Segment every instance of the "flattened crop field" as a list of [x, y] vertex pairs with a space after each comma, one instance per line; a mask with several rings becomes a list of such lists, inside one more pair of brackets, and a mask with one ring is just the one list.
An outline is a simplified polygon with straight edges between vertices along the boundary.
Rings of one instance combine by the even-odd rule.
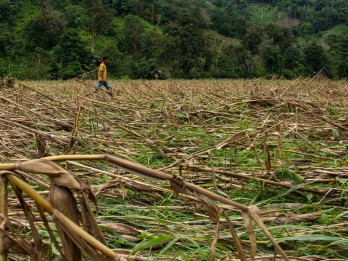
[[[348, 81], [332, 81], [318, 77], [311, 79], [300, 78], [293, 81], [239, 80], [215, 80], [111, 81], [112, 95], [103, 90], [93, 94], [94, 81], [44, 82], [17, 82], [15, 87], [0, 89], [0, 260], [42, 260], [59, 260], [63, 257], [69, 260], [202, 260], [348, 260], [348, 155]], [[70, 224], [71, 220], [80, 225]]]

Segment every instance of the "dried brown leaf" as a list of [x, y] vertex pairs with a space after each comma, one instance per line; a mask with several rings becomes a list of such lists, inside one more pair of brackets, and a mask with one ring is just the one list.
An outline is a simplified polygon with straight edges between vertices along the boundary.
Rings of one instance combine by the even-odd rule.
[[[52, 182], [50, 190], [50, 195], [49, 200], [54, 207], [66, 216], [75, 223], [78, 224], [79, 222], [79, 215], [76, 201], [72, 193], [68, 188], [60, 186]], [[60, 236], [63, 248], [65, 253], [65, 257], [69, 260], [76, 261], [81, 260], [81, 252], [77, 245], [70, 238], [69, 234], [73, 233], [73, 231], [69, 231], [67, 235], [66, 231], [61, 227], [60, 223], [55, 223]]]
[[36, 160], [32, 160], [23, 162], [17, 164], [17, 168], [15, 168], [25, 172], [30, 172], [34, 173], [45, 174], [51, 176], [59, 176], [60, 174], [65, 172], [65, 169], [64, 169], [58, 165], [50, 161], [43, 159], [34, 159]]
[[138, 191], [154, 192], [161, 193], [162, 191], [153, 187], [150, 185], [141, 184], [136, 182], [128, 182], [124, 184], [127, 188], [132, 189]]
[[101, 225], [112, 229], [116, 232], [120, 234], [134, 235], [138, 235], [141, 234], [142, 231], [135, 228], [131, 226], [123, 224], [117, 223], [102, 223]]
[[265, 155], [265, 161], [266, 171], [269, 173], [271, 170], [271, 159], [269, 146], [266, 142], [264, 145]]
[[[102, 254], [84, 240], [84, 238], [75, 233], [71, 233], [71, 228], [68, 223], [66, 219], [64, 218], [60, 212], [56, 211], [54, 215], [53, 216], [55, 222], [58, 223], [66, 235], [70, 236], [69, 237], [79, 249], [85, 253], [86, 253], [90, 260], [101, 261], [106, 261], [113, 260], [109, 257], [107, 257]], [[114, 260], [125, 261], [125, 259], [115, 254], [114, 256]]]
[[238, 256], [241, 261], [245, 261], [247, 260], [245, 256], [243, 247], [240, 239], [238, 236], [233, 224], [230, 219], [226, 212], [223, 210], [222, 212], [225, 218], [228, 225], [237, 250]]
[[217, 223], [216, 229], [215, 231], [213, 240], [211, 246], [210, 256], [209, 261], [215, 261], [216, 259], [215, 255], [216, 251], [216, 246], [220, 232], [221, 228], [220, 224], [220, 220], [218, 220]]
[[255, 260], [256, 253], [257, 249], [256, 237], [253, 226], [252, 221], [252, 220], [248, 214], [249, 213], [243, 212], [242, 211], [242, 216], [245, 223], [246, 229], [247, 229], [248, 235], [250, 242], [250, 256], [251, 260]]
[[210, 218], [214, 223], [218, 224], [220, 221], [220, 217], [219, 217], [221, 210], [215, 203], [206, 197], [201, 195], [196, 195], [196, 196], [202, 204], [204, 208], [208, 213]]
[[101, 242], [101, 243], [106, 244], [106, 242], [94, 217], [94, 215], [90, 207], [87, 196], [85, 191], [81, 191], [80, 196], [80, 202], [81, 210], [83, 225], [87, 232]]
[[71, 188], [76, 189], [83, 189], [85, 183], [81, 182], [81, 180], [68, 171], [63, 169], [64, 171], [65, 172], [61, 172], [59, 176], [56, 176], [50, 177], [53, 183], [54, 183], [63, 187]]
[[[257, 224], [269, 239], [272, 243], [277, 251], [281, 254], [284, 260], [288, 261], [289, 259], [285, 252], [284, 251], [279, 245], [273, 237], [267, 228], [264, 224], [260, 216], [260, 211], [257, 206], [248, 206], [248, 218], [250, 214], [250, 216]], [[245, 214], [246, 216], [247, 214], [245, 213], [243, 213], [243, 219]]]

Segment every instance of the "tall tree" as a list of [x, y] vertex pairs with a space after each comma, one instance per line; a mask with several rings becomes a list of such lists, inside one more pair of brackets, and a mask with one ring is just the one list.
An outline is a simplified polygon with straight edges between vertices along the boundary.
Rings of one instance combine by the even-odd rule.
[[124, 19], [124, 23], [123, 32], [125, 39], [124, 37], [123, 49], [134, 56], [137, 57], [141, 56], [141, 49], [143, 46], [145, 42], [145, 26], [144, 21], [137, 16], [133, 15], [127, 15]]
[[338, 34], [330, 35], [328, 41], [330, 48], [329, 52], [330, 56], [330, 61], [334, 68], [335, 77], [338, 78], [348, 78], [348, 29], [343, 32], [344, 33]]
[[305, 64], [306, 62], [308, 72], [312, 75], [317, 73], [321, 71], [322, 69], [326, 69], [323, 72], [329, 75], [330, 73], [330, 67], [328, 62], [328, 58], [325, 53], [323, 47], [316, 42], [312, 42], [307, 46], [305, 47], [304, 52]]
[[216, 76], [226, 78], [247, 78], [252, 76], [253, 74], [254, 67], [252, 55], [245, 49], [241, 45], [229, 44], [223, 48], [222, 52], [218, 60], [218, 71]]
[[86, 25], [90, 32], [92, 36], [92, 52], [95, 52], [96, 43], [101, 34], [105, 34], [112, 29], [112, 21], [114, 13], [112, 9], [106, 4], [101, 0], [83, 0], [83, 3], [86, 10], [86, 14], [88, 18], [86, 22]]
[[265, 32], [269, 39], [274, 45], [278, 45], [282, 52], [284, 52], [287, 48], [291, 46], [294, 41], [294, 37], [289, 29], [283, 28], [275, 24], [271, 23], [272, 24], [267, 25], [265, 29]]
[[204, 63], [204, 51], [206, 48], [206, 43], [203, 31], [204, 26], [199, 18], [199, 12], [197, 15], [197, 11], [190, 10], [186, 10], [186, 12], [180, 14], [177, 19], [175, 23], [169, 23], [165, 28], [164, 32], [171, 36], [176, 48], [176, 55], [179, 56], [174, 58], [179, 62], [177, 64], [180, 70], [183, 72], [184, 76], [189, 76], [191, 69], [195, 68], [199, 70], [203, 67]]
[[53, 50], [54, 57], [53, 55], [54, 62], [52, 68], [54, 71], [55, 67], [55, 63], [59, 63], [60, 76], [64, 79], [66, 79], [77, 76], [83, 73], [86, 69], [90, 69], [89, 66], [91, 62], [91, 54], [87, 51], [86, 47], [86, 43], [80, 37], [77, 30], [71, 29], [67, 29], [63, 34], [58, 46]]
[[282, 56], [280, 47], [277, 45], [273, 45], [267, 44], [261, 48], [261, 54], [267, 73], [272, 74], [276, 74], [279, 76], [281, 75], [283, 70], [284, 60], [283, 56]]
[[259, 45], [261, 44], [262, 40], [262, 32], [260, 28], [256, 27], [251, 27], [248, 31], [244, 36], [242, 40], [242, 42], [245, 48], [251, 52], [254, 55], [259, 53]]
[[24, 29], [23, 35], [27, 46], [31, 50], [38, 47], [48, 50], [52, 49], [58, 42], [63, 31], [63, 23], [61, 13], [56, 11], [49, 12], [44, 12], [40, 14], [29, 22]]

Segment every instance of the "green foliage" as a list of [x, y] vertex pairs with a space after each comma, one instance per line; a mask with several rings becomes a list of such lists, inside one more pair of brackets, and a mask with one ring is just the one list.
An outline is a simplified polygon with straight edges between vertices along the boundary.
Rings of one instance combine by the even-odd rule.
[[257, 27], [251, 27], [248, 31], [244, 36], [242, 40], [243, 44], [247, 50], [249, 50], [253, 55], [258, 54], [259, 50], [259, 47], [262, 42], [262, 31]]
[[171, 38], [171, 40], [174, 44], [174, 49], [172, 54], [172, 58], [178, 62], [174, 65], [182, 72], [182, 76], [186, 77], [190, 77], [191, 70], [202, 70], [204, 65], [205, 57], [205, 52], [208, 43], [205, 39], [203, 32], [203, 26], [202, 22], [197, 18], [197, 14], [192, 13], [186, 10], [179, 15], [175, 22], [171, 22], [165, 27], [165, 31]]
[[330, 47], [330, 51], [329, 52], [331, 65], [333, 66], [333, 70], [336, 77], [337, 78], [348, 78], [348, 27], [342, 27], [341, 31], [335, 32], [332, 33], [327, 36], [327, 41]]
[[324, 73], [329, 71], [330, 70], [328, 62], [328, 59], [322, 46], [320, 46], [317, 42], [313, 42], [304, 48], [304, 57], [308, 72], [311, 74], [315, 74], [321, 71], [322, 70], [324, 70]]
[[131, 69], [131, 73], [132, 77], [136, 79], [140, 78], [147, 79], [158, 79], [163, 77], [162, 73], [159, 70], [156, 66], [154, 60], [147, 60], [143, 58], [142, 58], [138, 60], [137, 60], [132, 64]]
[[[94, 60], [105, 55], [110, 56], [109, 75], [115, 77], [130, 75], [134, 77], [148, 77], [151, 65], [175, 77], [199, 78], [212, 77], [247, 78], [269, 74], [293, 78], [303, 75], [311, 75], [325, 66], [327, 76], [339, 79], [347, 77], [347, 30], [335, 31], [330, 30], [322, 34], [317, 33], [333, 28], [344, 28], [343, 24], [348, 24], [347, 15], [348, 2], [343, 0], [333, 1], [324, 0], [316, 1], [252, 1], [230, 0], [191, 1], [143, 0], [90, 0], [38, 1], [0, 0], [0, 59], [11, 62], [11, 66], [1, 66], [0, 73], [23, 78], [69, 78], [88, 69], [90, 54], [94, 55]], [[77, 46], [81, 46], [81, 52], [67, 47], [68, 43], [61, 40], [73, 28], [81, 38], [76, 41]], [[288, 18], [299, 19], [300, 26], [287, 28], [281, 27], [279, 21]], [[306, 43], [316, 41], [323, 46], [323, 50], [311, 44]], [[85, 60], [81, 57], [85, 51]], [[74, 41], [73, 37], [65, 40]], [[83, 46], [79, 44], [82, 38]]]
[[[69, 29], [64, 32], [58, 46], [54, 48], [53, 53], [55, 61], [59, 63], [59, 73], [62, 79], [67, 79], [78, 76], [84, 72], [84, 69], [88, 69], [88, 66], [91, 58], [91, 54], [85, 49], [85, 44], [80, 37], [77, 31], [73, 29]], [[55, 68], [53, 63], [52, 69], [57, 69]]]
[[132, 54], [136, 57], [137, 57], [141, 56], [142, 50], [143, 48], [144, 50], [145, 38], [145, 25], [144, 21], [137, 16], [133, 15], [127, 15], [124, 19], [123, 35], [125, 36], [123, 44], [124, 44], [123, 48], [127, 53]]
[[77, 28], [75, 29], [82, 28], [87, 22], [87, 18], [86, 11], [82, 6], [78, 5], [67, 5], [64, 9], [64, 17], [66, 22], [66, 26], [70, 28]]
[[33, 48], [38, 47], [48, 50], [52, 49], [58, 42], [61, 34], [63, 31], [63, 26], [61, 18], [61, 14], [58, 12], [45, 12], [36, 17], [29, 22], [24, 29], [23, 33], [23, 37], [29, 50], [35, 49]]
[[11, 51], [11, 45], [13, 41], [11, 38], [11, 34], [10, 31], [7, 26], [3, 25], [1, 26], [0, 27], [0, 55], [4, 57], [5, 56], [9, 55]]
[[85, 18], [85, 25], [89, 30], [92, 36], [92, 50], [95, 51], [96, 42], [100, 36], [100, 35], [105, 34], [112, 34], [112, 23], [111, 23], [114, 13], [112, 9], [101, 0], [83, 0], [82, 5], [86, 11], [87, 20]]
[[261, 55], [263, 59], [265, 68], [266, 68], [268, 74], [274, 74], [281, 75], [284, 63], [284, 61], [283, 57], [281, 53], [281, 49], [276, 45], [272, 45], [268, 44], [264, 46], [263, 46], [261, 50]]
[[32, 77], [32, 79], [36, 79], [37, 80], [49, 77], [49, 73], [50, 67], [48, 66], [50, 58], [50, 53], [46, 50], [43, 49], [39, 47], [36, 47], [29, 57], [28, 62], [28, 70]]
[[266, 26], [265, 31], [266, 34], [269, 39], [274, 45], [278, 45], [281, 51], [283, 52], [288, 48], [289, 48], [294, 41], [293, 36], [290, 31], [291, 30], [286, 29], [274, 24], [270, 24]]
[[69, 79], [77, 76], [83, 73], [85, 71], [81, 68], [81, 64], [77, 61], [72, 61], [61, 68], [60, 73], [62, 79]]
[[221, 55], [218, 61], [218, 71], [217, 76], [224, 78], [244, 78], [249, 77], [253, 75], [253, 58], [248, 51], [241, 46], [235, 46], [234, 43], [226, 46], [223, 50]]
[[[129, 66], [127, 63], [127, 56], [119, 50], [117, 43], [113, 37], [107, 37], [103, 36], [105, 37], [100, 37], [99, 41], [97, 42], [96, 49], [99, 50], [100, 56], [101, 57], [105, 56], [110, 57], [108, 67], [108, 72], [111, 72], [111, 75], [120, 77], [121, 76], [125, 73], [126, 73], [127, 69]], [[100, 65], [100, 61], [95, 60], [96, 65]]]
[[15, 12], [19, 5], [18, 1], [2, 0], [0, 2], [0, 23], [12, 24], [15, 22], [12, 20], [7, 18], [14, 16], [13, 15], [17, 12]]

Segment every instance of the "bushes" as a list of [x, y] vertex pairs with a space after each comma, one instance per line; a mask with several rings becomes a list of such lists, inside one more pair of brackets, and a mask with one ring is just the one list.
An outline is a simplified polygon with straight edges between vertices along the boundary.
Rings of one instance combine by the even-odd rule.
[[142, 58], [140, 59], [135, 61], [131, 66], [131, 74], [132, 78], [139, 79], [137, 78], [152, 79], [163, 79], [164, 77], [162, 71], [158, 69], [153, 59], [147, 60], [143, 58]]
[[76, 77], [76, 76], [80, 75], [85, 71], [81, 68], [81, 64], [77, 61], [74, 61], [67, 64], [67, 65], [60, 70], [60, 74], [63, 80], [64, 80]]

